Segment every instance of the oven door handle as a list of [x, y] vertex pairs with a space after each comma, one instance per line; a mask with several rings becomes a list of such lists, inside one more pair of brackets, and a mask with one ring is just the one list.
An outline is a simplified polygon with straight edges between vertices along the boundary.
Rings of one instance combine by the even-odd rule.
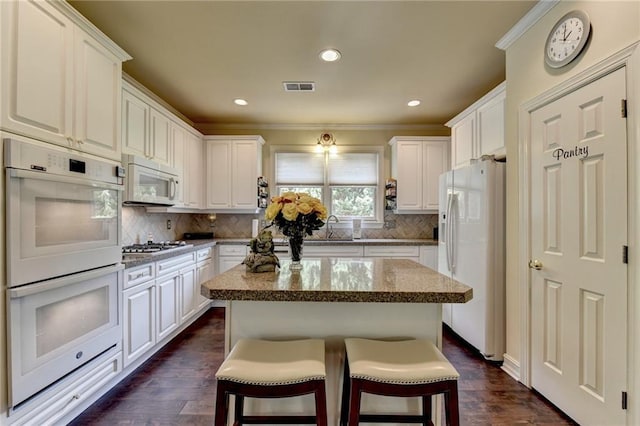
[[111, 266], [92, 270], [41, 282], [25, 285], [21, 287], [9, 289], [8, 292], [10, 298], [13, 299], [19, 298], [59, 288], [80, 282], [89, 280], [123, 270], [125, 266], [122, 264], [117, 264]]
[[37, 179], [47, 181], [80, 185], [120, 191], [124, 190], [123, 185], [113, 184], [89, 179], [54, 175], [41, 172], [19, 169], [8, 169], [9, 176], [12, 178], [18, 178]]

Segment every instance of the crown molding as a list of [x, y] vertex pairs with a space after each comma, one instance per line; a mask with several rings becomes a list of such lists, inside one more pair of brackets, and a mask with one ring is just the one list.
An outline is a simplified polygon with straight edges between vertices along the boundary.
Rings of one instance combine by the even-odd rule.
[[541, 0], [495, 44], [495, 47], [504, 51], [508, 48], [515, 42], [546, 14], [550, 10], [558, 4], [560, 0]]
[[310, 130], [321, 131], [329, 129], [334, 130], [346, 130], [365, 131], [370, 130], [374, 131], [393, 130], [420, 130], [441, 131], [448, 132], [449, 129], [443, 125], [429, 124], [404, 125], [384, 124], [333, 124], [329, 123], [323, 124], [297, 124], [275, 123], [271, 124], [249, 123], [220, 123], [196, 122], [193, 126], [202, 132], [206, 130], [253, 130], [257, 129], [272, 130], [289, 130], [293, 131], [306, 130]]

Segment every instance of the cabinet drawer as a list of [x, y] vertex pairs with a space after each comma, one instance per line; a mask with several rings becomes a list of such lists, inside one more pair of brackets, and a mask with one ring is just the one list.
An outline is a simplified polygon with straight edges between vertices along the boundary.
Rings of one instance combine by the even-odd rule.
[[364, 246], [364, 253], [365, 257], [419, 257], [420, 255], [419, 246]]
[[197, 262], [200, 262], [211, 258], [212, 252], [212, 247], [206, 247], [208, 248], [201, 249], [196, 252], [196, 258]]
[[178, 270], [183, 267], [195, 262], [196, 255], [195, 251], [190, 253], [176, 256], [156, 262], [156, 268], [158, 277]]
[[244, 245], [220, 245], [219, 248], [219, 256], [245, 256], [248, 251], [248, 246]]
[[153, 279], [155, 276], [155, 263], [152, 262], [147, 264], [131, 268], [124, 271], [124, 289], [129, 288], [147, 281]]
[[363, 245], [343, 246], [311, 246], [307, 245], [303, 247], [303, 257], [313, 256], [332, 257], [363, 257]]

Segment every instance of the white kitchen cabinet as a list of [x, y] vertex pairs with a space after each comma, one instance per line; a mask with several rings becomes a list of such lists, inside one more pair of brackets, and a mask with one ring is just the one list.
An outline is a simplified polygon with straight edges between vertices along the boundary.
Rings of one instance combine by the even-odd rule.
[[180, 306], [179, 294], [181, 283], [181, 275], [178, 271], [156, 279], [156, 290], [157, 298], [156, 302], [157, 308], [157, 341], [159, 342], [171, 334], [174, 330], [178, 328], [180, 322], [179, 304]]
[[446, 124], [451, 130], [451, 164], [453, 169], [469, 165], [472, 160], [487, 155], [501, 157], [505, 155], [505, 142], [504, 138], [506, 87], [506, 83], [502, 83], [448, 122]]
[[420, 252], [419, 256], [420, 258], [419, 263], [436, 271], [438, 270], [438, 245], [430, 245], [428, 246], [419, 246]]
[[2, 128], [12, 132], [119, 161], [121, 157], [119, 120], [120, 112], [122, 62], [131, 58], [125, 52], [100, 33], [65, 2], [20, 1], [16, 2], [2, 2], [2, 93]]
[[437, 212], [439, 205], [439, 176], [449, 169], [449, 137], [407, 137], [397, 136], [388, 141], [392, 148], [391, 167], [392, 175], [397, 181], [396, 213], [406, 213]]
[[189, 318], [195, 314], [198, 307], [198, 303], [196, 291], [197, 284], [196, 279], [196, 265], [194, 264], [180, 271], [180, 322], [182, 323], [186, 322]]
[[214, 272], [213, 253], [213, 247], [208, 247], [203, 249], [198, 250], [196, 256], [197, 265], [196, 266], [196, 283], [195, 296], [197, 308], [199, 310], [210, 304], [211, 300], [202, 295], [200, 289], [201, 284], [214, 277], [215, 270]]
[[186, 201], [185, 201], [188, 188], [186, 176], [188, 173], [188, 165], [186, 162], [187, 149], [186, 140], [186, 132], [182, 127], [182, 126], [171, 120], [169, 129], [170, 135], [171, 145], [173, 152], [171, 156], [172, 160], [171, 166], [174, 167], [178, 174], [178, 192], [176, 196], [175, 207], [187, 207]]
[[249, 247], [245, 244], [241, 245], [239, 244], [217, 245], [218, 255], [218, 263], [217, 274], [220, 274], [242, 263], [249, 251]]
[[243, 211], [250, 212], [255, 211], [257, 204], [257, 178], [262, 175], [262, 146], [265, 142], [261, 136], [205, 136], [206, 176], [206, 187], [205, 208], [223, 211]]
[[138, 155], [164, 165], [170, 166], [174, 165], [173, 155], [171, 121], [167, 113], [133, 85], [125, 79], [122, 83], [122, 152], [126, 154]]
[[204, 189], [206, 186], [204, 180], [204, 150], [202, 138], [191, 133], [187, 133], [186, 138], [186, 144], [187, 148], [186, 155], [186, 163], [183, 180], [187, 180], [183, 186], [185, 189], [185, 204], [190, 208], [194, 208], [198, 209], [203, 207]]
[[126, 367], [156, 345], [156, 288], [154, 280], [150, 280], [136, 286], [123, 290], [123, 329], [123, 365]]
[[400, 246], [383, 245], [385, 246], [364, 246], [364, 257], [381, 257], [413, 260], [419, 263], [420, 257], [420, 247], [418, 246], [398, 245]]

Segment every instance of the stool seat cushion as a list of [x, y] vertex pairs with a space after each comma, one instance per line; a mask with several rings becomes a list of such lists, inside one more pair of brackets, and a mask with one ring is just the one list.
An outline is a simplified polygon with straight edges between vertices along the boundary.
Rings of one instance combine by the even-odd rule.
[[282, 385], [306, 382], [312, 380], [322, 380], [326, 378], [324, 341], [320, 339], [309, 339], [290, 341], [271, 341], [251, 339], [241, 339], [236, 344], [216, 373], [217, 379], [247, 384], [262, 385]]
[[399, 341], [385, 341], [355, 338], [346, 338], [345, 343], [351, 378], [363, 379], [378, 382], [396, 384], [421, 384], [452, 380], [457, 380], [460, 375], [431, 341], [422, 339]]

